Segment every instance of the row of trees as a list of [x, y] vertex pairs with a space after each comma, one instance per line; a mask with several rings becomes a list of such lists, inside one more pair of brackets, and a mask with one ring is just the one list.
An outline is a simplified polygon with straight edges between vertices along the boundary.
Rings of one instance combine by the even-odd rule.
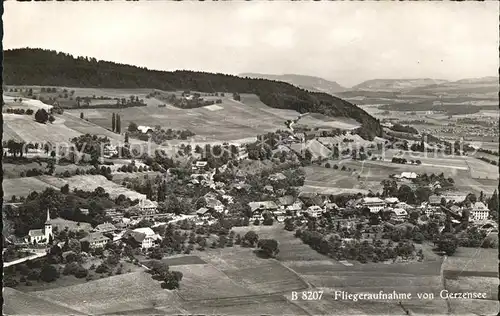
[[376, 239], [371, 242], [355, 240], [344, 241], [338, 236], [327, 237], [319, 232], [307, 230], [303, 231], [299, 229], [296, 231], [295, 236], [301, 239], [304, 243], [309, 245], [313, 249], [322, 254], [327, 255], [337, 260], [356, 260], [362, 263], [366, 263], [369, 261], [376, 262], [390, 260], [395, 260], [398, 256], [406, 260], [416, 258], [423, 261], [423, 254], [421, 250], [417, 252], [414, 245], [409, 241], [402, 241], [396, 244], [391, 241], [384, 243], [381, 239]]
[[23, 115], [33, 115], [34, 111], [32, 109], [28, 109], [12, 108], [8, 108], [7, 110], [6, 108], [6, 113], [9, 113]]
[[120, 134], [121, 132], [121, 118], [119, 114], [115, 114], [113, 111], [112, 116], [112, 132], [114, 132]]

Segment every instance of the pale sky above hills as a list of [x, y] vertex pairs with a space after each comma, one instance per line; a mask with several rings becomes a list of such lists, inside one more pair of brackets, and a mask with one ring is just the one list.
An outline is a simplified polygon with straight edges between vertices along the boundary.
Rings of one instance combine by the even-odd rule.
[[292, 2], [285, 1], [265, 2], [154, 2], [10, 2], [4, 2], [4, 49], [27, 47], [45, 48], [83, 56], [163, 70], [185, 69], [235, 74], [249, 72], [280, 74], [291, 73], [323, 77], [349, 87], [366, 80], [378, 78], [430, 78], [454, 80], [471, 77], [494, 76], [498, 74], [498, 25], [499, 5], [495, 1], [485, 2]]

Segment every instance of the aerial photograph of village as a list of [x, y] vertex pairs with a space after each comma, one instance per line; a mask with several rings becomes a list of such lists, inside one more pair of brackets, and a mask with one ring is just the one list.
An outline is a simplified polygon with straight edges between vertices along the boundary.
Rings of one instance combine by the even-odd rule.
[[499, 311], [498, 195], [499, 179], [499, 7], [497, 2], [396, 2], [224, 1], [52, 2], [8, 2], [3, 4], [2, 159], [2, 207], [3, 315], [496, 315]]

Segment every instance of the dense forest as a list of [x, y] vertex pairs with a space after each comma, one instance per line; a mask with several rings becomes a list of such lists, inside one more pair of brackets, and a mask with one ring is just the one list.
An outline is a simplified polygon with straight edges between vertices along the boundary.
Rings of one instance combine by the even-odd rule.
[[282, 82], [260, 79], [242, 78], [230, 75], [188, 71], [177, 71], [171, 72], [152, 70], [146, 68], [103, 61], [99, 61], [94, 58], [82, 57], [75, 58], [71, 55], [49, 50], [25, 48], [4, 51], [4, 82], [8, 85], [32, 85], [78, 87], [127, 88], [147, 88], [171, 91], [178, 90], [190, 90], [204, 92], [254, 93], [259, 96], [260, 100], [270, 107], [296, 110], [302, 113], [307, 112], [316, 112], [331, 116], [339, 116], [353, 118], [362, 124], [360, 134], [369, 138], [382, 135], [382, 129], [379, 122], [363, 110], [348, 102], [325, 93], [309, 92], [286, 83]]

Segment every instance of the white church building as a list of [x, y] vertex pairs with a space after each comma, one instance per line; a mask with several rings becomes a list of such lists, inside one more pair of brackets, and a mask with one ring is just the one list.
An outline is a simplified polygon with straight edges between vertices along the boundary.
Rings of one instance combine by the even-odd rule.
[[26, 240], [28, 243], [39, 244], [47, 244], [49, 241], [51, 236], [53, 237], [52, 225], [50, 222], [50, 214], [48, 209], [47, 212], [47, 218], [45, 224], [44, 229], [36, 229], [30, 230], [27, 237], [26, 236]]

